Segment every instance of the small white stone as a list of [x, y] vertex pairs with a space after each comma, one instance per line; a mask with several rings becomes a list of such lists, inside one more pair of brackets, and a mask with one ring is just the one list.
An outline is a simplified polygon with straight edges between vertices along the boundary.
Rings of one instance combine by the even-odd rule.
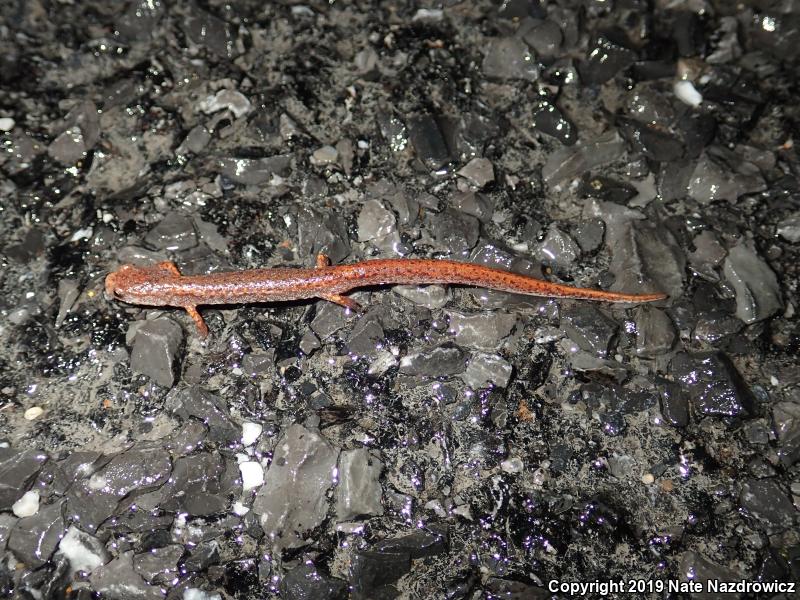
[[24, 412], [24, 418], [30, 421], [34, 420], [43, 414], [44, 411], [45, 410], [38, 406], [35, 406], [28, 409]]
[[264, 484], [264, 471], [262, 466], [256, 461], [247, 461], [239, 464], [239, 468], [242, 476], [243, 491], [248, 491]]
[[703, 98], [699, 91], [695, 87], [691, 81], [685, 80], [679, 80], [674, 83], [673, 90], [675, 94], [680, 100], [688, 105], [695, 107], [699, 106], [703, 103]]
[[234, 513], [238, 516], [243, 516], [250, 512], [250, 508], [246, 506], [242, 503], [237, 501], [233, 503], [232, 509]]
[[14, 515], [20, 518], [33, 516], [38, 512], [40, 496], [38, 490], [31, 490], [26, 493], [12, 505], [12, 511]]
[[641, 481], [646, 485], [651, 485], [654, 483], [655, 479], [654, 475], [650, 473], [646, 473], [642, 476]]
[[314, 165], [323, 165], [335, 163], [338, 158], [338, 151], [333, 146], [327, 145], [316, 150], [312, 155], [310, 161]]
[[58, 553], [68, 559], [72, 573], [81, 571], [90, 572], [107, 562], [108, 557], [104, 556], [102, 552], [97, 552], [98, 548], [92, 548], [86, 542], [91, 539], [89, 535], [82, 532], [74, 526], [70, 526], [66, 533], [59, 543], [58, 549]]
[[12, 130], [15, 125], [14, 119], [8, 117], [0, 118], [0, 131], [6, 132]]
[[183, 593], [183, 600], [221, 600], [220, 594], [216, 593], [210, 593], [202, 590], [198, 588], [186, 588]]
[[512, 457], [501, 462], [501, 468], [504, 472], [511, 473], [520, 473], [523, 469], [523, 463], [521, 459], [517, 457]]
[[82, 229], [76, 230], [70, 238], [70, 242], [74, 242], [78, 241], [82, 239], [88, 239], [92, 237], [93, 231], [93, 227], [88, 227]]
[[253, 445], [258, 439], [262, 432], [263, 428], [261, 424], [249, 422], [244, 422], [242, 426], [243, 430], [241, 440], [242, 444], [246, 447]]

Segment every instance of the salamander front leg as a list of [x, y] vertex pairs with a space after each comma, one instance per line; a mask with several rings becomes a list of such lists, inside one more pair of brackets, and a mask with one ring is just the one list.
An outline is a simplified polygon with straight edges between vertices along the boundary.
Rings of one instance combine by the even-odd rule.
[[362, 308], [360, 304], [348, 297], [343, 295], [333, 294], [327, 294], [321, 295], [319, 297], [333, 303], [338, 304], [356, 313], [362, 312]]
[[186, 306], [185, 309], [194, 322], [198, 331], [199, 337], [205, 338], [208, 336], [209, 330], [204, 320], [200, 314], [195, 306]]
[[155, 264], [154, 267], [159, 270], [164, 271], [173, 275], [180, 277], [181, 274], [174, 262], [170, 261], [162, 261]]
[[330, 258], [326, 255], [321, 253], [316, 256], [316, 268], [322, 268], [329, 267], [331, 263]]

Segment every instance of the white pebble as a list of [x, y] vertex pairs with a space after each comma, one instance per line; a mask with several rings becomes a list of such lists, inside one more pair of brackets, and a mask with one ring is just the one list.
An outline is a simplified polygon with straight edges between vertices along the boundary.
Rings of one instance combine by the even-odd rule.
[[5, 131], [5, 132], [9, 131], [14, 128], [15, 123], [14, 119], [8, 117], [0, 118], [0, 131]]
[[65, 535], [61, 540], [58, 547], [58, 553], [66, 557], [69, 561], [72, 572], [84, 571], [85, 572], [90, 572], [106, 562], [107, 558], [96, 552], [96, 548], [92, 548], [87, 545], [86, 540], [89, 536], [79, 530], [75, 526], [70, 526]]
[[685, 80], [679, 80], [674, 83], [673, 90], [675, 94], [680, 100], [688, 105], [695, 107], [699, 106], [702, 102], [703, 98], [699, 91], [695, 87], [691, 81]]
[[30, 421], [34, 420], [43, 414], [44, 410], [39, 406], [35, 406], [27, 409], [24, 413], [24, 418]]
[[234, 513], [238, 516], [243, 516], [250, 512], [250, 508], [246, 506], [242, 503], [237, 501], [233, 503], [232, 509]]
[[220, 594], [216, 593], [210, 593], [202, 590], [198, 588], [186, 588], [183, 593], [183, 600], [221, 600]]
[[247, 491], [261, 486], [264, 482], [264, 471], [262, 466], [256, 461], [247, 461], [239, 464], [239, 468], [242, 476], [243, 491]]
[[82, 239], [89, 239], [93, 234], [93, 227], [88, 227], [86, 228], [80, 229], [74, 232], [70, 239], [70, 242], [74, 242], [78, 241]]
[[320, 165], [325, 165], [335, 163], [338, 158], [338, 151], [333, 146], [327, 145], [314, 151], [310, 159], [311, 164], [319, 166]]
[[512, 457], [501, 462], [501, 468], [504, 472], [511, 473], [518, 473], [522, 471], [524, 466], [521, 459], [517, 457]]
[[31, 490], [26, 493], [12, 505], [12, 511], [14, 515], [20, 518], [33, 516], [38, 512], [40, 496], [38, 490]]
[[244, 446], [248, 447], [254, 444], [258, 439], [262, 432], [263, 428], [261, 424], [249, 422], [244, 422], [242, 426], [243, 430], [241, 441]]
[[646, 473], [642, 476], [641, 481], [646, 485], [651, 485], [655, 482], [655, 478], [653, 474], [649, 473]]

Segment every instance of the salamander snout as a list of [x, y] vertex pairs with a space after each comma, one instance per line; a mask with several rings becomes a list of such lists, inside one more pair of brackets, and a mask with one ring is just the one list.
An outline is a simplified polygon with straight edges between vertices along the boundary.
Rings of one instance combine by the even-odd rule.
[[105, 290], [107, 298], [121, 300], [125, 300], [128, 295], [125, 291], [130, 285], [130, 278], [137, 269], [131, 265], [123, 265], [118, 269], [108, 274], [105, 280]]

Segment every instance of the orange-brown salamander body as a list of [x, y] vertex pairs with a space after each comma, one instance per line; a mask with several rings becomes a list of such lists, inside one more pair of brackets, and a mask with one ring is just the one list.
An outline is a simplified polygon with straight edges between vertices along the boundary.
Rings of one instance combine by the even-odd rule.
[[203, 305], [285, 301], [321, 298], [355, 310], [359, 309], [358, 303], [342, 294], [357, 288], [382, 285], [412, 285], [445, 284], [466, 285], [535, 296], [592, 300], [622, 303], [640, 303], [665, 299], [665, 294], [630, 294], [572, 287], [481, 265], [444, 260], [426, 259], [382, 259], [332, 266], [324, 255], [319, 255], [316, 268], [274, 268], [215, 273], [195, 276], [182, 276], [173, 262], [166, 261], [145, 267], [124, 265], [106, 277], [105, 288], [109, 297], [138, 305], [182, 307], [193, 319], [200, 334], [205, 337], [209, 331], [196, 307]]

